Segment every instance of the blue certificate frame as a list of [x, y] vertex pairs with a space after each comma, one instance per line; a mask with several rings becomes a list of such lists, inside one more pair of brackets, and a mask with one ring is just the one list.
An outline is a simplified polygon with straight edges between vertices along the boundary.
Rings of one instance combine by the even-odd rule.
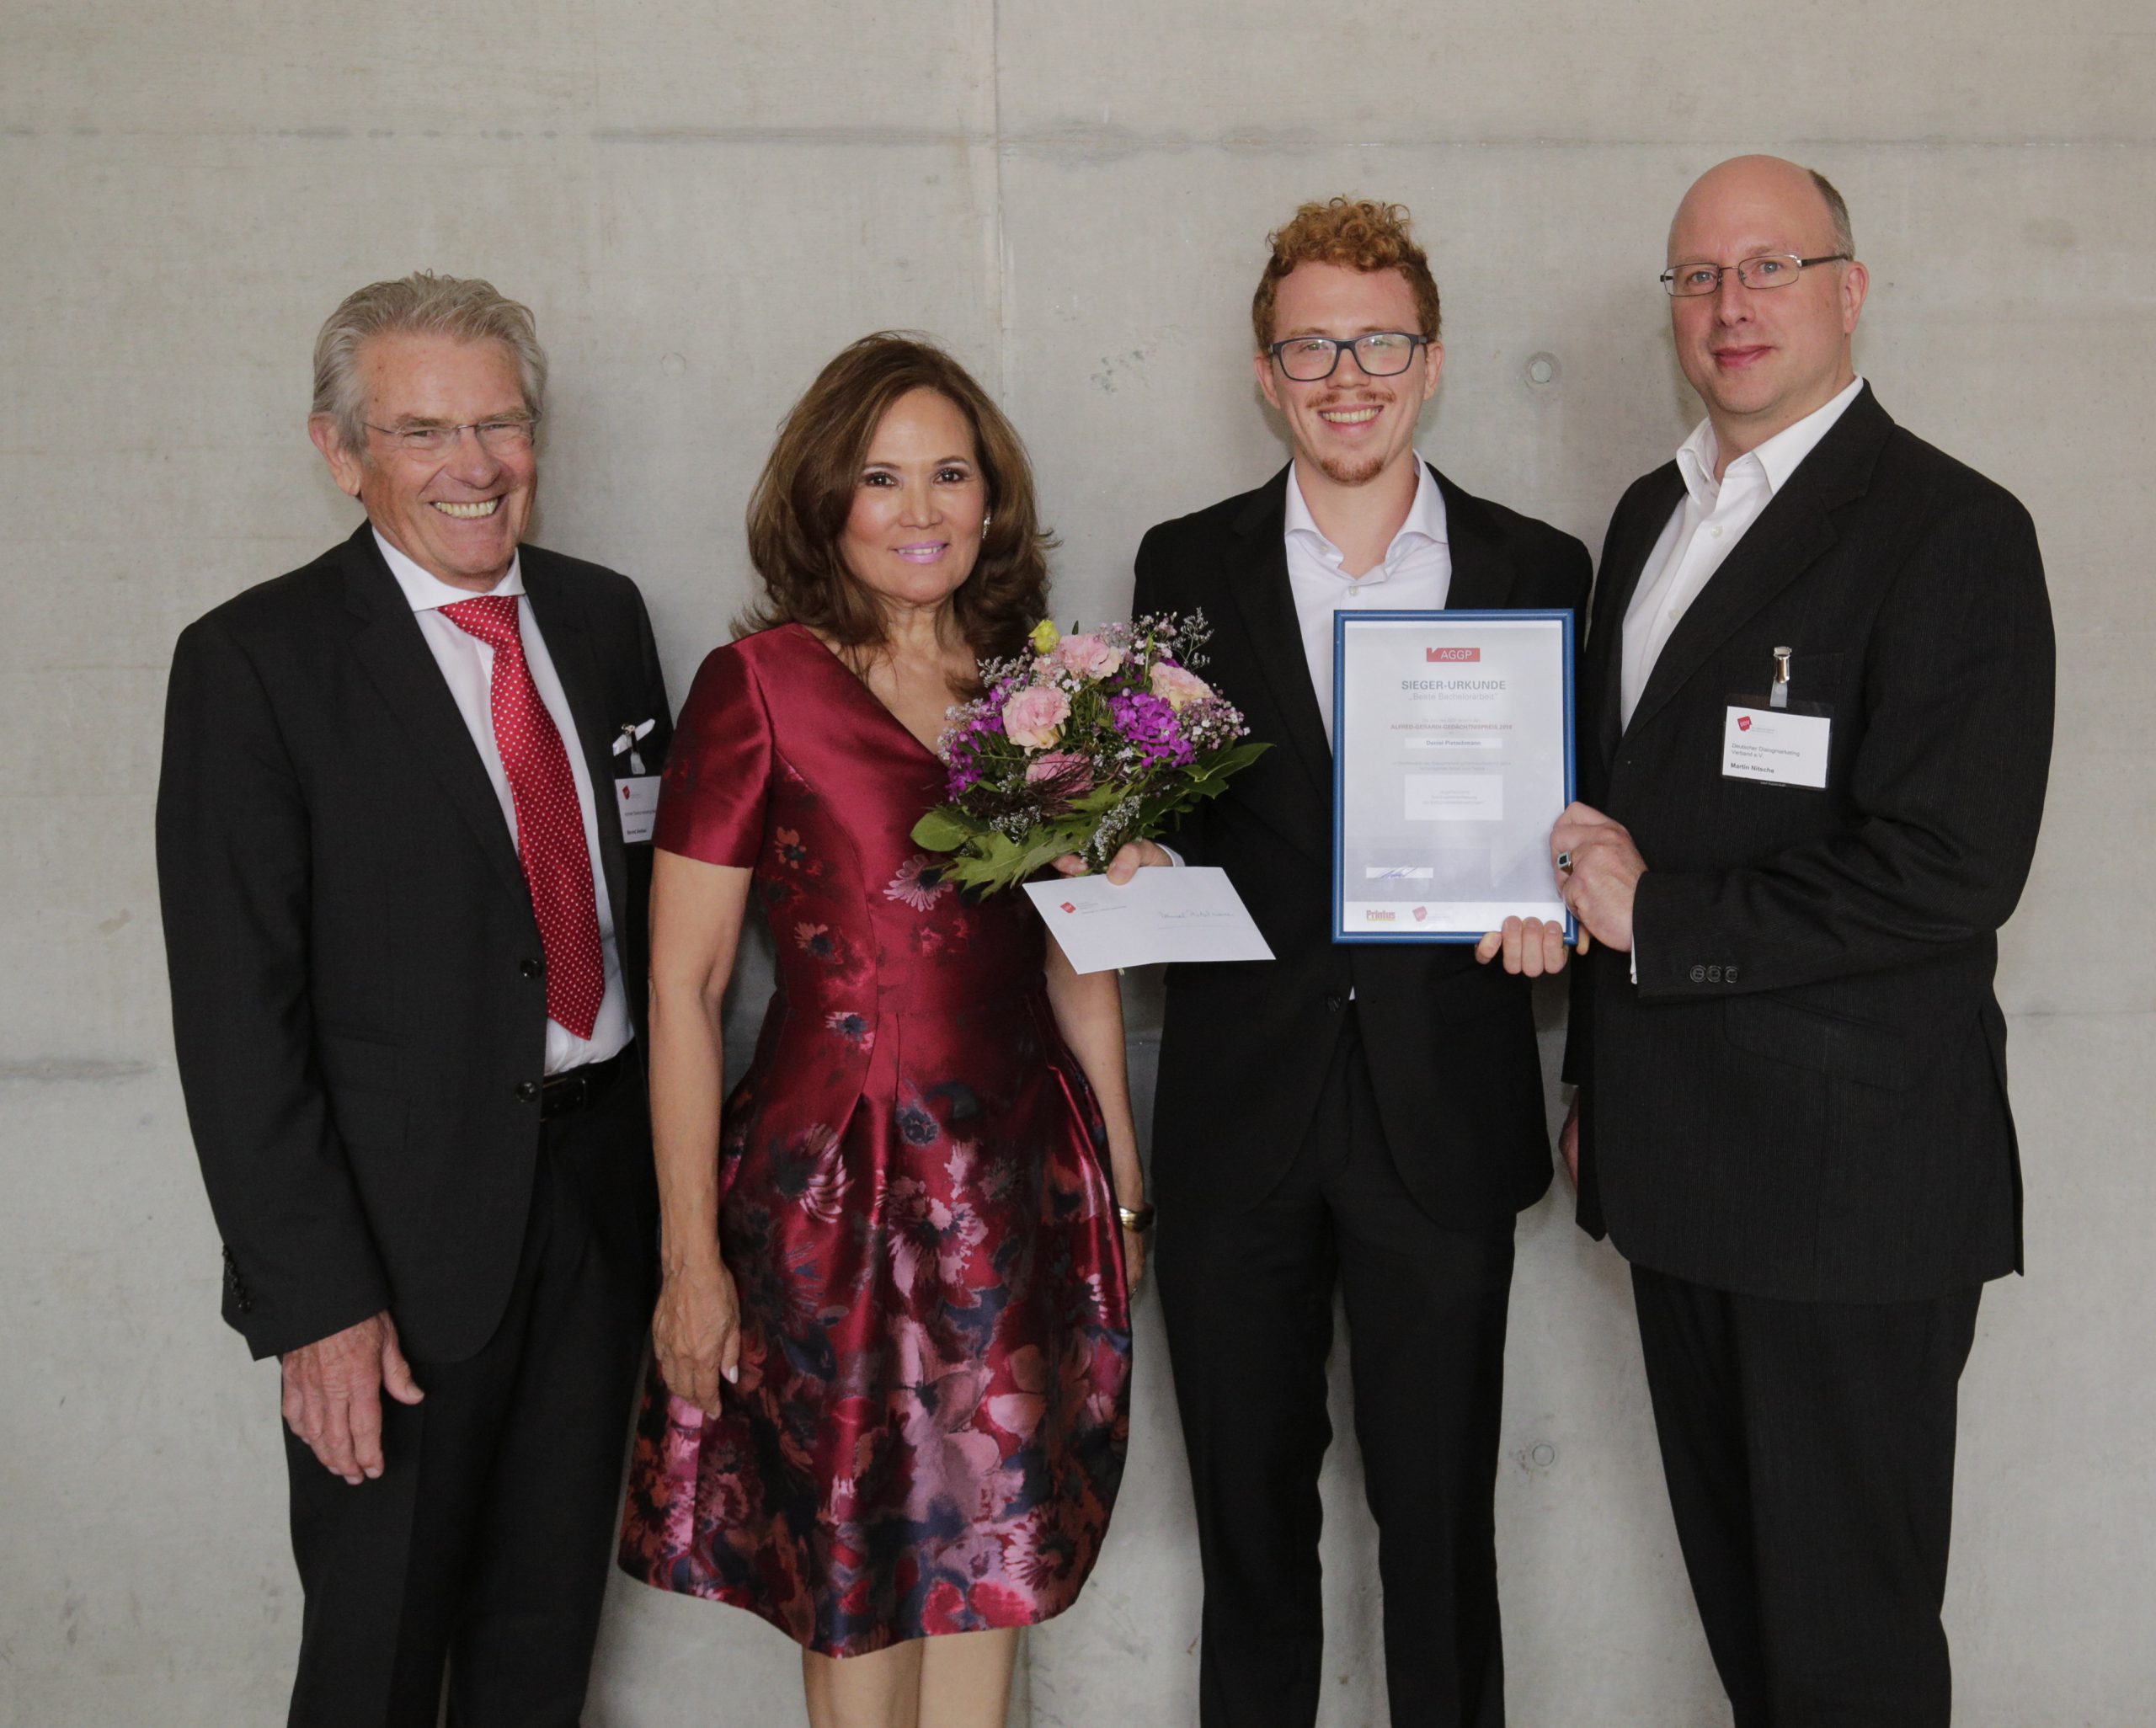
[[1337, 612], [1334, 618], [1332, 940], [1336, 942], [1475, 942], [1508, 915], [1562, 918], [1567, 944], [1577, 941], [1577, 923], [1563, 904], [1546, 848], [1553, 822], [1576, 796], [1574, 619], [1569, 610]]

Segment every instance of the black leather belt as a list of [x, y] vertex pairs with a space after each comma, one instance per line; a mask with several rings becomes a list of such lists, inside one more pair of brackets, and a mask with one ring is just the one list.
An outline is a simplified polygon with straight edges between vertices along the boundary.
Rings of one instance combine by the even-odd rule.
[[546, 1077], [541, 1085], [539, 1103], [543, 1119], [568, 1115], [596, 1103], [612, 1090], [632, 1064], [632, 1046], [606, 1059]]

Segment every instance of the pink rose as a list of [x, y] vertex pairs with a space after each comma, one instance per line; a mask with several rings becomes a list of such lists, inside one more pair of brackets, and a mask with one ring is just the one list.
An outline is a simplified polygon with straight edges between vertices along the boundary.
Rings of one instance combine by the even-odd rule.
[[1069, 671], [1082, 678], [1099, 678], [1113, 673], [1122, 664], [1123, 653], [1095, 634], [1079, 634], [1063, 637], [1054, 657]]
[[1022, 690], [1006, 700], [1001, 712], [1006, 736], [1023, 749], [1039, 749], [1052, 745], [1059, 739], [1061, 725], [1070, 714], [1070, 702], [1064, 692], [1053, 687], [1036, 685]]
[[1059, 790], [1075, 795], [1091, 789], [1091, 764], [1085, 755], [1073, 752], [1050, 752], [1035, 759], [1027, 767], [1026, 776], [1027, 784], [1038, 786], [1054, 781]]
[[1075, 752], [1050, 751], [1035, 758], [1027, 767], [1026, 781], [1040, 796], [1046, 808], [1059, 809], [1091, 790], [1094, 784], [1091, 765], [1086, 755]]
[[1214, 692], [1205, 681], [1184, 668], [1158, 661], [1150, 668], [1150, 680], [1152, 694], [1166, 701], [1172, 709], [1179, 712], [1190, 703], [1213, 696]]

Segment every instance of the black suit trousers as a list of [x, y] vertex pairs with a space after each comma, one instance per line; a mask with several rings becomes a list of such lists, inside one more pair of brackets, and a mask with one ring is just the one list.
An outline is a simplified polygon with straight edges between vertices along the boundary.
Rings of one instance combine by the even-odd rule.
[[632, 1053], [627, 1073], [587, 1110], [544, 1123], [523, 1245], [508, 1308], [496, 1331], [476, 1354], [456, 1362], [412, 1361], [424, 1400], [408, 1408], [385, 1398], [383, 1476], [354, 1488], [329, 1473], [286, 1429], [295, 1554], [307, 1600], [291, 1728], [436, 1728], [447, 1667], [451, 1728], [574, 1728], [580, 1716], [606, 1579], [632, 1400], [654, 1289], [655, 1214], [644, 1090]]
[[1204, 1728], [1308, 1728], [1316, 1716], [1322, 1666], [1319, 1473], [1331, 1437], [1326, 1368], [1338, 1287], [1352, 1340], [1355, 1422], [1369, 1507], [1377, 1524], [1390, 1721], [1398, 1728], [1498, 1728], [1504, 1709], [1492, 1513], [1507, 1316], [1513, 1257], [1513, 1220], [1468, 1231], [1433, 1224], [1402, 1183], [1386, 1144], [1352, 1006], [1346, 1014], [1312, 1125], [1284, 1179], [1256, 1207], [1210, 1208], [1186, 1202], [1162, 1218], [1158, 1271], [1177, 1398], [1193, 1476], [1204, 1584], [1200, 1717]]
[[1948, 1645], [1940, 1620], [1951, 1528], [1958, 1379], [1972, 1346], [1981, 1286], [1928, 1300], [1886, 1304], [1796, 1303], [1732, 1293], [1635, 1267], [1633, 1278], [1644, 1357], [1675, 1523], [1708, 1643], [1740, 1728], [1947, 1728], [1951, 1704]]

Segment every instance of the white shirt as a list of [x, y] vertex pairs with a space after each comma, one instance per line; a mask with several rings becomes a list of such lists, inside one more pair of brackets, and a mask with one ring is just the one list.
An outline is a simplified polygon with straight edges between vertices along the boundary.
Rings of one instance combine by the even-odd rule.
[[[547, 1021], [544, 1069], [551, 1075], [610, 1058], [628, 1046], [632, 1032], [598, 837], [594, 789], [569, 705], [531, 609], [527, 603], [518, 607], [520, 639], [531, 679], [563, 740], [575, 787], [590, 856], [605, 973], [605, 993], [590, 1040], [579, 1038], [551, 1018]], [[514, 797], [494, 735], [490, 707], [494, 648], [440, 614], [441, 607], [480, 596], [444, 583], [390, 545], [377, 531], [375, 540], [403, 591], [469, 732], [499, 803], [514, 845], [517, 831]], [[520, 564], [515, 557], [506, 573], [488, 594], [523, 595]]]
[[[1682, 616], [1781, 488], [1854, 400], [1865, 384], [1860, 376], [1821, 408], [1731, 462], [1726, 473], [1717, 481], [1718, 444], [1710, 421], [1703, 419], [1675, 455], [1687, 493], [1654, 546], [1626, 611], [1623, 639], [1621, 724], [1628, 725], [1661, 653]], [[1638, 982], [1637, 932], [1630, 957], [1631, 981]]]
[[[1310, 675], [1328, 743], [1331, 741], [1333, 712], [1334, 616], [1337, 611], [1441, 610], [1449, 592], [1451, 570], [1444, 499], [1428, 463], [1417, 453], [1417, 487], [1406, 516], [1390, 543], [1383, 560], [1359, 579], [1345, 574], [1343, 553], [1316, 528], [1292, 465], [1287, 483], [1283, 538], [1292, 596]], [[1179, 852], [1163, 845], [1175, 866], [1185, 862]]]
[[1628, 725], [1661, 653], [1684, 613], [1787, 480], [1850, 405], [1864, 386], [1860, 376], [1826, 404], [1731, 462], [1726, 474], [1717, 481], [1718, 445], [1710, 421], [1702, 420], [1675, 455], [1687, 493], [1650, 554], [1625, 615], [1620, 720]]
[[1294, 466], [1288, 477], [1283, 539], [1291, 590], [1310, 676], [1328, 742], [1331, 739], [1333, 713], [1334, 616], [1339, 611], [1442, 610], [1449, 591], [1451, 569], [1444, 498], [1428, 465], [1417, 454], [1417, 485], [1409, 511], [1380, 563], [1359, 578], [1344, 573], [1342, 552], [1320, 531], [1306, 504]]

